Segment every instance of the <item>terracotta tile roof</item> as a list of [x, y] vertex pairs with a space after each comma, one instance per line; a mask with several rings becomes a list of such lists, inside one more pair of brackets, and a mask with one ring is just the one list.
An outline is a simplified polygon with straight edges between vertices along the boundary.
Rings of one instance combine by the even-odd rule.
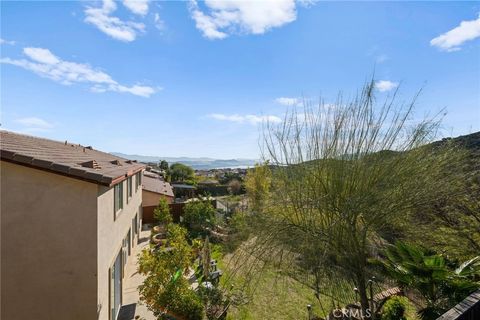
[[1, 152], [0, 156], [2, 160], [14, 163], [44, 170], [80, 179], [99, 184], [110, 186], [119, 182], [145, 168], [145, 165], [131, 161], [103, 152], [96, 150], [89, 146], [85, 147], [79, 144], [57, 141], [31, 136], [0, 130], [0, 148]]
[[144, 174], [142, 178], [142, 184], [143, 190], [144, 190], [164, 195], [172, 197], [174, 197], [174, 195], [172, 187], [169, 183], [164, 181], [158, 177], [154, 177], [148, 174]]

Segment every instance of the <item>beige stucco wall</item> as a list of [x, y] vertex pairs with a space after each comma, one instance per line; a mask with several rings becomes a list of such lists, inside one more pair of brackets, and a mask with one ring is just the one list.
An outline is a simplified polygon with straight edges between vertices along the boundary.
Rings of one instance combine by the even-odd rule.
[[[98, 280], [98, 295], [99, 319], [104, 320], [109, 319], [109, 270], [114, 263], [116, 257], [122, 246], [122, 241], [132, 227], [132, 220], [141, 209], [142, 203], [142, 190], [141, 186], [135, 191], [135, 175], [132, 182], [133, 189], [132, 196], [126, 204], [127, 194], [127, 188], [126, 181], [123, 182], [124, 202], [123, 209], [115, 215], [114, 212], [114, 193], [113, 188], [99, 186], [98, 191], [98, 230], [97, 234], [98, 238], [98, 262], [97, 266]], [[137, 243], [134, 238], [132, 244]], [[136, 259], [130, 255], [129, 259]], [[131, 229], [132, 238], [134, 233]]]
[[1, 189], [1, 319], [16, 320], [32, 319], [39, 320], [63, 319], [76, 320], [97, 319], [97, 244], [97, 203], [98, 185], [39, 170], [1, 161], [0, 174]]
[[160, 194], [144, 190], [143, 191], [143, 199], [142, 204], [144, 207], [151, 206], [157, 206], [159, 202], [160, 198], [162, 198], [162, 197], [166, 199], [168, 203], [172, 203], [173, 202], [173, 198], [172, 197], [168, 197]]

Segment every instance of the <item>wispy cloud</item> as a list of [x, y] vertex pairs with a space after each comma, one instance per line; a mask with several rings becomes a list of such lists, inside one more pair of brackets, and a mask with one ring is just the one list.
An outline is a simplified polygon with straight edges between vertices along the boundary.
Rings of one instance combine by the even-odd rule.
[[15, 45], [16, 42], [15, 41], [11, 41], [0, 38], [0, 44]]
[[431, 46], [435, 46], [441, 50], [449, 52], [458, 51], [465, 42], [473, 40], [480, 37], [480, 13], [476, 20], [462, 21], [459, 26], [431, 40], [430, 43]]
[[163, 21], [158, 13], [155, 13], [154, 16], [154, 24], [157, 29], [161, 31], [164, 31], [165, 29], [165, 22]]
[[282, 119], [276, 116], [272, 115], [243, 115], [235, 114], [231, 115], [219, 114], [216, 113], [208, 115], [210, 118], [222, 121], [226, 121], [238, 123], [242, 123], [257, 124], [265, 122], [278, 123], [282, 121]]
[[148, 12], [149, 9], [148, 4], [149, 0], [123, 0], [123, 3], [125, 7], [126, 7], [132, 12], [138, 15], [145, 16]]
[[[109, 36], [115, 39], [126, 42], [134, 41], [139, 33], [143, 33], [145, 29], [145, 24], [133, 21], [124, 21], [119, 18], [111, 15], [117, 8], [116, 3], [112, 0], [103, 0], [102, 7], [86, 7], [85, 12], [86, 17], [84, 21], [95, 26], [100, 30]], [[143, 12], [143, 7], [136, 4], [132, 4], [131, 1], [124, 1], [125, 5], [132, 11], [137, 9], [136, 13]], [[148, 4], [146, 4], [147, 8], [146, 9], [148, 12]]]
[[380, 80], [375, 82], [375, 87], [378, 91], [383, 92], [389, 91], [397, 87], [398, 87], [398, 83], [387, 80]]
[[275, 99], [275, 102], [282, 105], [289, 106], [299, 106], [302, 104], [302, 100], [298, 98], [292, 97], [280, 97]]
[[13, 121], [23, 126], [22, 131], [29, 132], [31, 132], [48, 131], [54, 127], [54, 125], [40, 118], [34, 117], [28, 117], [24, 118], [20, 118]]
[[208, 13], [203, 12], [195, 0], [189, 1], [189, 9], [192, 17], [196, 23], [196, 27], [202, 32], [203, 36], [209, 39], [223, 39], [234, 33], [257, 34], [262, 34], [274, 27], [278, 27], [296, 20], [296, 6], [294, 0], [278, 0], [274, 1], [270, 0], [255, 2], [240, 0], [221, 1], [211, 0], [206, 0], [204, 3], [207, 9]]
[[375, 62], [380, 64], [390, 59], [389, 58], [386, 54], [381, 54], [376, 57]]
[[67, 61], [63, 60], [56, 56], [49, 49], [29, 47], [23, 49], [23, 52], [30, 60], [22, 59], [1, 58], [0, 63], [3, 63], [17, 66], [33, 72], [41, 76], [55, 81], [65, 85], [71, 85], [77, 83], [85, 83], [89, 84], [92, 91], [97, 92], [104, 92], [109, 91], [130, 93], [139, 96], [148, 97], [155, 93], [158, 89], [152, 87], [139, 85], [127, 86], [123, 85], [112, 79], [110, 75], [104, 72], [94, 68], [87, 64]]

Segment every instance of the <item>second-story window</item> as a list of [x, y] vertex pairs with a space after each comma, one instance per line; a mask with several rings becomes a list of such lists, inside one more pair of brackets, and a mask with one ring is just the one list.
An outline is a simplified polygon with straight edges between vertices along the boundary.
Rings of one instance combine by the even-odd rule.
[[136, 175], [135, 179], [136, 183], [135, 182], [136, 187], [136, 191], [138, 191], [138, 188], [141, 187], [141, 182], [142, 172], [138, 172]]
[[133, 190], [132, 183], [132, 177], [129, 177], [127, 180], [127, 202], [128, 204], [128, 200], [132, 197], [132, 188]]
[[114, 186], [114, 213], [116, 213], [120, 210], [123, 209], [123, 182], [120, 183]]

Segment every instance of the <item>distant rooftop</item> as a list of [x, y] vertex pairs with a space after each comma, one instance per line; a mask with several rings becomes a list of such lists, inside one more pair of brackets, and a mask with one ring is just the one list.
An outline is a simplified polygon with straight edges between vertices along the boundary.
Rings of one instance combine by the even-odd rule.
[[174, 197], [174, 195], [172, 187], [169, 183], [162, 180], [159, 176], [155, 177], [151, 173], [145, 172], [144, 173], [142, 181], [142, 185], [144, 190], [164, 195], [172, 197]]
[[135, 161], [124, 159], [101, 151], [95, 150], [90, 146], [84, 146], [66, 141], [62, 142], [0, 130], [0, 140], [1, 160], [52, 172], [102, 185], [111, 186], [140, 171], [146, 166]]

